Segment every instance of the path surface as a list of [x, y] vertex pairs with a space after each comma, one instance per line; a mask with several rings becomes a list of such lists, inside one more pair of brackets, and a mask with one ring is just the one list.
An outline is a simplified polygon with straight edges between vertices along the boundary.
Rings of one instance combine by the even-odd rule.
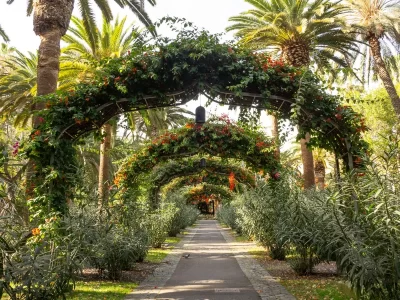
[[214, 220], [201, 220], [198, 225], [189, 232], [166, 259], [163, 265], [141, 284], [139, 288], [129, 295], [126, 299], [192, 300], [242, 300], [265, 299], [295, 299], [279, 284], [255, 261], [247, 253], [245, 243], [237, 243], [227, 230], [221, 228]]

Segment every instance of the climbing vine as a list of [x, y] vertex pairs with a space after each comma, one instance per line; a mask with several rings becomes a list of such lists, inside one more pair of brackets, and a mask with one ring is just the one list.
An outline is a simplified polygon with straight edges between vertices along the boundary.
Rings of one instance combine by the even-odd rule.
[[158, 202], [158, 195], [162, 187], [166, 185], [178, 177], [180, 184], [173, 187], [177, 189], [185, 185], [201, 184], [202, 182], [206, 182], [212, 184], [229, 186], [229, 176], [233, 173], [235, 177], [235, 181], [250, 186], [254, 186], [255, 182], [254, 172], [249, 169], [244, 167], [242, 162], [231, 159], [220, 159], [217, 157], [208, 157], [206, 161], [206, 166], [202, 169], [199, 164], [200, 160], [200, 156], [194, 156], [194, 157], [172, 160], [164, 164], [157, 165], [152, 171], [150, 175], [146, 180], [152, 183], [152, 187], [150, 190], [150, 198], [157, 202]]
[[[66, 212], [68, 200], [73, 198], [76, 176], [75, 151], [72, 144], [87, 132], [94, 131], [100, 136], [99, 128], [112, 117], [123, 112], [152, 108], [182, 105], [202, 93], [210, 99], [227, 105], [277, 110], [285, 118], [289, 118], [293, 124], [300, 126], [300, 136], [309, 131], [312, 136], [310, 145], [332, 150], [348, 163], [365, 151], [366, 145], [361, 138], [361, 132], [366, 130], [361, 117], [350, 108], [341, 106], [338, 98], [324, 92], [317, 79], [313, 74], [272, 59], [266, 55], [252, 52], [235, 44], [220, 42], [220, 37], [203, 31], [190, 29], [180, 32], [175, 40], [160, 38], [150, 45], [139, 46], [120, 58], [103, 60], [97, 67], [98, 74], [91, 83], [77, 85], [73, 90], [37, 97], [35, 101], [44, 103], [47, 109], [37, 112], [39, 123], [33, 131], [30, 140], [23, 145], [26, 155], [34, 165], [34, 174], [32, 178], [32, 199], [30, 203], [38, 218], [52, 211]], [[145, 170], [154, 166], [163, 154], [180, 155], [199, 149], [208, 138], [216, 143], [211, 144], [209, 154], [233, 156], [233, 150], [241, 150], [241, 158], [256, 166], [261, 166], [271, 172], [276, 165], [271, 154], [272, 145], [270, 141], [253, 139], [247, 154], [239, 143], [246, 140], [224, 123], [197, 129], [193, 123], [178, 133], [171, 132], [157, 140], [152, 148], [148, 147], [130, 160], [134, 170], [139, 167]], [[232, 150], [226, 146], [226, 141], [239, 137]], [[233, 134], [229, 139], [215, 136], [211, 133], [214, 129], [219, 130], [215, 135]], [[264, 153], [259, 159], [257, 153]]]
[[210, 118], [203, 126], [199, 126], [193, 123], [190, 123], [179, 129], [167, 132], [153, 140], [137, 153], [127, 159], [126, 163], [122, 166], [115, 179], [114, 183], [121, 188], [129, 188], [136, 180], [139, 174], [145, 172], [150, 172], [155, 165], [161, 162], [174, 158], [202, 154], [227, 158], [232, 158], [245, 161], [254, 170], [262, 170], [268, 173], [275, 174], [279, 168], [279, 163], [275, 156], [275, 146], [274, 141], [270, 138], [266, 137], [264, 133], [242, 128], [225, 116]]
[[182, 190], [183, 194], [186, 198], [188, 203], [191, 203], [196, 201], [200, 201], [217, 200], [225, 202], [230, 202], [233, 198], [234, 194], [227, 186], [223, 186], [204, 183], [193, 187], [183, 188]]

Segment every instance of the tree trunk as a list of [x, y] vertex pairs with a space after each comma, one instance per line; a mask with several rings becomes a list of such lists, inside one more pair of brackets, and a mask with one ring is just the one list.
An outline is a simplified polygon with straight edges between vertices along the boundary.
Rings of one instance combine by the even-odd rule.
[[373, 57], [378, 74], [383, 83], [384, 86], [392, 102], [393, 107], [398, 118], [400, 118], [400, 99], [397, 93], [392, 80], [384, 62], [381, 55], [381, 49], [379, 39], [376, 35], [370, 33], [368, 40], [370, 47], [371, 53]]
[[317, 186], [320, 190], [324, 190], [325, 186], [325, 180], [326, 172], [324, 162], [321, 160], [317, 160], [315, 164], [315, 174], [317, 181]]
[[300, 139], [302, 157], [303, 167], [303, 171], [304, 187], [305, 189], [309, 189], [315, 186], [314, 164], [312, 152], [307, 147], [307, 142], [309, 141], [310, 137], [309, 133], [306, 134], [306, 139]]
[[[55, 92], [57, 88], [58, 75], [59, 71], [60, 43], [61, 38], [67, 31], [72, 13], [74, 2], [73, 0], [33, 0], [34, 18], [33, 17], [34, 31], [36, 35], [40, 36], [41, 42], [39, 48], [38, 58], [37, 91], [37, 95], [44, 95]], [[36, 105], [35, 109], [40, 109], [44, 108], [44, 103]]]
[[298, 67], [308, 66], [310, 63], [310, 50], [307, 44], [303, 42], [295, 41], [286, 44], [282, 46], [282, 58], [284, 62], [288, 64], [293, 66]]
[[100, 157], [99, 176], [98, 195], [99, 193], [98, 206], [99, 214], [101, 215], [103, 208], [104, 204], [108, 202], [110, 182], [110, 175], [109, 177], [110, 169], [110, 158], [109, 153], [111, 149], [111, 142], [112, 128], [111, 124], [107, 123], [102, 127], [102, 133], [105, 135], [100, 147]]
[[[60, 43], [61, 38], [67, 31], [71, 17], [74, 4], [74, 0], [33, 0], [33, 9], [34, 13], [33, 20], [34, 33], [39, 36], [41, 40], [38, 53], [37, 80], [37, 95], [45, 95], [56, 91], [59, 71]], [[32, 183], [31, 177], [35, 172], [31, 160], [28, 164], [26, 172], [27, 192], [27, 199], [33, 196], [33, 192], [28, 190]], [[41, 110], [45, 108], [45, 103], [37, 103], [32, 106], [33, 111]], [[33, 127], [39, 126], [39, 117], [33, 117]]]
[[272, 129], [271, 133], [276, 145], [275, 155], [277, 160], [280, 160], [280, 146], [279, 133], [278, 118], [277, 118], [275, 113], [271, 113], [273, 114], [269, 114], [269, 116], [272, 122]]

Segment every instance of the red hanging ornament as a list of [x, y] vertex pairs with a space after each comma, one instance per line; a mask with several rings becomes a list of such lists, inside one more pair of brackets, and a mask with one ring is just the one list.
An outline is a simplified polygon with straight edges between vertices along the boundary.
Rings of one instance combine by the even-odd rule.
[[232, 171], [229, 176], [229, 187], [231, 191], [233, 191], [235, 187], [235, 175]]

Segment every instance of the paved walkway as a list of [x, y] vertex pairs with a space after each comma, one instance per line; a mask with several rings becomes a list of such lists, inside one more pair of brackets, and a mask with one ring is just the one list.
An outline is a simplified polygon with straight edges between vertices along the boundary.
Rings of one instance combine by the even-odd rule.
[[167, 258], [164, 263], [131, 294], [125, 299], [136, 300], [152, 299], [175, 300], [239, 300], [268, 299], [295, 299], [278, 283], [254, 260], [247, 253], [245, 244], [236, 242], [226, 229], [221, 229], [215, 220], [202, 220], [195, 228], [191, 229]]

